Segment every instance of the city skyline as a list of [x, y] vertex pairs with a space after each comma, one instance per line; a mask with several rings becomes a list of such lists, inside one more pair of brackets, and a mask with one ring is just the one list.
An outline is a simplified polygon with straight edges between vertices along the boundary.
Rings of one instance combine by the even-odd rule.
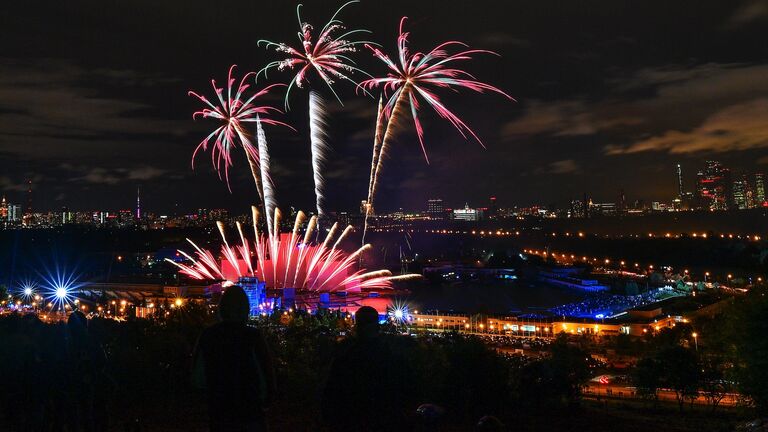
[[[583, 217], [584, 205], [594, 206], [598, 214], [604, 210], [610, 212], [647, 209], [656, 210], [678, 209], [685, 210], [707, 209], [712, 210], [739, 210], [768, 207], [764, 172], [746, 172], [725, 167], [718, 161], [706, 160], [700, 170], [692, 170], [695, 176], [691, 182], [683, 181], [684, 169], [680, 163], [675, 164], [674, 178], [675, 194], [671, 197], [653, 197], [647, 201], [636, 196], [628, 199], [623, 188], [619, 188], [613, 197], [593, 195], [590, 191], [585, 191], [580, 199], [574, 197], [563, 203], [553, 203], [544, 198], [526, 203], [502, 202], [501, 208], [510, 209], [540, 208], [555, 211], [562, 209], [571, 210], [570, 216]], [[8, 199], [8, 195], [2, 193], [2, 203], [0, 207], [0, 222], [9, 219], [9, 213], [16, 214], [63, 212], [96, 212], [116, 214], [120, 212], [133, 211], [137, 220], [148, 210], [142, 210], [140, 185], [136, 187], [135, 201], [131, 198], [133, 208], [127, 205], [109, 208], [96, 203], [87, 208], [72, 208], [65, 204], [57, 208], [47, 206], [51, 203], [38, 203], [38, 208], [33, 208], [33, 185], [28, 181], [25, 191], [15, 194], [16, 200]], [[429, 197], [421, 206], [386, 208], [386, 213], [401, 211], [435, 213], [432, 201], [439, 201], [439, 206], [448, 210], [476, 207], [480, 209], [499, 208], [498, 198], [493, 194], [488, 196], [456, 197], [445, 199], [441, 196]], [[216, 209], [216, 206], [200, 205], [187, 208], [176, 207], [172, 209], [150, 208], [148, 212], [176, 216], [193, 214], [204, 209]], [[330, 208], [331, 212], [354, 213], [355, 207], [349, 208]], [[714, 192], [708, 189], [714, 183], [720, 188]], [[236, 214], [240, 208], [224, 208]], [[362, 214], [365, 204], [364, 199], [359, 208]], [[298, 208], [288, 203], [285, 208]], [[574, 206], [583, 208], [578, 210]]]
[[[488, 150], [466, 141], [448, 126], [435, 123], [430, 126], [431, 165], [425, 165], [413, 130], [402, 133], [390, 156], [398, 161], [384, 173], [381, 208], [414, 208], [435, 195], [459, 203], [470, 197], [496, 195], [503, 203], [567, 203], [585, 192], [612, 200], [621, 187], [626, 195], [647, 201], [675, 196], [676, 188], [669, 178], [670, 167], [682, 163], [685, 184], [694, 184], [696, 166], [711, 158], [748, 172], [765, 171], [765, 126], [768, 67], [760, 33], [768, 14], [754, 2], [713, 2], [691, 11], [682, 4], [663, 9], [620, 1], [606, 11], [550, 1], [534, 7], [478, 8], [459, 2], [386, 5], [367, 1], [345, 13], [347, 23], [370, 27], [376, 40], [391, 40], [396, 29], [390, 24], [406, 13], [424, 34], [413, 38], [414, 48], [425, 49], [446, 32], [474, 46], [502, 53], [475, 61], [470, 70], [517, 98], [517, 103], [472, 94], [450, 103], [483, 138]], [[249, 13], [256, 5], [238, 4], [220, 12], [235, 21], [226, 23], [233, 43], [219, 43], [220, 27], [205, 25], [210, 10], [202, 4], [144, 10], [127, 5], [103, 11], [90, 1], [78, 1], [40, 11], [23, 2], [3, 5], [11, 21], [8, 43], [0, 49], [0, 147], [4, 170], [0, 175], [0, 192], [21, 203], [29, 180], [35, 185], [35, 203], [52, 203], [49, 208], [123, 208], [140, 185], [145, 205], [163, 212], [201, 207], [240, 208], [258, 200], [243, 160], [238, 163], [231, 195], [223, 183], [209, 181], [212, 174], [204, 164], [192, 172], [187, 161], [206, 125], [189, 120], [194, 104], [185, 94], [188, 87], [199, 87], [234, 62], [244, 70], [258, 70], [271, 56], [255, 47], [258, 37], [291, 38], [291, 33], [264, 17], [292, 15], [294, 4], [277, 4]], [[330, 131], [333, 156], [326, 170], [329, 209], [354, 209], [365, 196], [375, 102], [354, 94], [352, 87], [341, 88], [345, 105], [329, 106], [338, 120]], [[274, 170], [284, 202], [304, 209], [313, 208], [307, 134], [270, 130]], [[287, 113], [284, 119], [302, 131], [307, 122], [302, 107]], [[324, 8], [316, 1], [304, 6], [307, 16], [323, 16]], [[112, 28], [141, 23], [142, 33], [112, 32]], [[190, 22], [168, 35], [167, 20]], [[361, 54], [363, 67], [378, 71], [373, 59]], [[32, 21], [37, 22], [19, 32], [11, 31]]]

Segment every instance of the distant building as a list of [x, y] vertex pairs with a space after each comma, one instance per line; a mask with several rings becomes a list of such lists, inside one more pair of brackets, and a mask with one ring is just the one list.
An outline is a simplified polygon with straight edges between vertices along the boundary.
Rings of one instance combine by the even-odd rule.
[[682, 175], [681, 164], [679, 163], [678, 162], [676, 171], [677, 177], [677, 181], [678, 197], [682, 203], [683, 199], [684, 200], [685, 193], [683, 183], [683, 179]]
[[580, 200], [572, 200], [570, 208], [570, 216], [574, 218], [584, 218], [586, 215], [585, 208], [583, 200], [579, 199]]
[[8, 204], [7, 211], [7, 222], [18, 222], [23, 218], [21, 205], [12, 204]]
[[697, 172], [697, 193], [701, 208], [712, 210], [726, 210], [731, 199], [731, 191], [730, 170], [724, 168], [720, 162], [716, 161], [707, 161], [705, 169]]
[[741, 178], [733, 182], [732, 189], [732, 204], [733, 208], [742, 210], [745, 209], [754, 208], [755, 204], [754, 193], [746, 175]]
[[620, 189], [617, 202], [616, 205], [616, 209], [618, 213], [625, 213], [627, 210], [627, 206], [626, 197], [625, 193], [623, 189]]
[[73, 213], [66, 207], [62, 207], [61, 212], [61, 224], [67, 224], [73, 222]]
[[437, 219], [441, 219], [445, 217], [445, 211], [442, 199], [437, 198], [433, 199], [429, 199], [427, 202], [427, 213], [430, 218]]
[[755, 202], [757, 206], [768, 206], [768, 203], [766, 203], [765, 182], [764, 173], [755, 173], [754, 176], [754, 196]]
[[8, 204], [4, 195], [1, 202], [0, 203], [0, 221], [6, 221], [8, 218]]
[[489, 206], [487, 210], [486, 216], [487, 216], [491, 218], [495, 218], [497, 216], [498, 208], [497, 203], [497, 199], [494, 195], [489, 198]]
[[480, 209], [474, 209], [469, 207], [467, 203], [463, 209], [457, 209], [453, 210], [453, 220], [472, 221], [478, 221], [482, 219], [483, 215], [483, 211]]
[[615, 215], [617, 212], [617, 207], [616, 203], [590, 203], [591, 207], [589, 212], [593, 215], [606, 215], [604, 216]]

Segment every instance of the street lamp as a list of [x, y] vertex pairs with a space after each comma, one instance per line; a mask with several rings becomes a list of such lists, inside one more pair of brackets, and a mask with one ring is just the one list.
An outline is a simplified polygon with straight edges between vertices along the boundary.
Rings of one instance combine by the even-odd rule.
[[698, 345], [697, 340], [698, 334], [695, 332], [694, 332], [690, 335], [694, 338], [695, 344], [695, 348], [697, 352], [698, 350]]

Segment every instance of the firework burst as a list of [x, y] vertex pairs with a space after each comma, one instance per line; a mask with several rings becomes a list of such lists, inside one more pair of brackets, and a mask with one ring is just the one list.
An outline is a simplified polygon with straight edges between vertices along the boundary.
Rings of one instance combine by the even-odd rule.
[[[333, 224], [322, 244], [315, 244], [310, 240], [317, 227], [317, 216], [312, 216], [307, 223], [305, 213], [299, 212], [295, 220], [293, 230], [289, 233], [278, 233], [280, 210], [275, 209], [273, 225], [275, 232], [264, 235], [259, 232], [255, 221], [253, 226], [255, 241], [250, 242], [246, 238], [241, 224], [237, 223], [240, 245], [229, 245], [222, 222], [218, 224], [222, 244], [220, 253], [221, 261], [217, 260], [212, 252], [201, 248], [188, 240], [195, 250], [194, 255], [178, 250], [191, 263], [187, 264], [166, 260], [180, 269], [180, 273], [199, 280], [219, 280], [236, 285], [240, 277], [257, 277], [264, 282], [268, 288], [294, 288], [298, 291], [313, 292], [333, 292], [337, 291], [358, 292], [364, 289], [391, 289], [393, 281], [420, 277], [414, 274], [394, 276], [387, 270], [368, 271], [363, 269], [355, 270], [355, 261], [361, 253], [372, 246], [366, 245], [349, 254], [338, 246], [353, 228], [348, 226], [337, 236], [338, 224]], [[253, 220], [258, 221], [258, 210], [253, 207]], [[306, 221], [307, 227], [303, 235], [298, 231]]]
[[232, 151], [239, 147], [243, 149], [248, 160], [261, 199], [263, 200], [262, 181], [258, 164], [259, 158], [258, 148], [254, 146], [247, 130], [247, 124], [257, 122], [274, 125], [290, 126], [282, 122], [270, 119], [268, 115], [282, 112], [275, 107], [264, 105], [256, 105], [256, 100], [283, 84], [273, 84], [247, 97], [250, 85], [246, 81], [256, 75], [253, 71], [246, 73], [235, 87], [236, 79], [233, 75], [236, 65], [232, 65], [229, 70], [226, 88], [219, 87], [214, 79], [211, 82], [216, 98], [213, 102], [204, 96], [190, 90], [189, 95], [195, 97], [204, 103], [206, 107], [194, 113], [193, 118], [201, 117], [214, 119], [219, 121], [220, 125], [198, 144], [192, 156], [192, 166], [193, 170], [196, 156], [200, 150], [206, 151], [211, 146], [211, 158], [212, 164], [221, 177], [222, 170], [229, 189], [229, 168], [233, 165]]
[[[378, 155], [374, 155], [374, 165], [369, 186], [369, 196], [368, 205], [372, 204], [379, 175], [383, 164], [383, 160], [399, 120], [406, 112], [410, 112], [425, 159], [429, 161], [423, 137], [424, 131], [418, 115], [423, 103], [435, 109], [439, 116], [449, 121], [465, 139], [470, 135], [482, 145], [482, 142], [471, 128], [462, 120], [444, 105], [434, 91], [440, 89], [450, 89], [455, 91], [466, 89], [481, 93], [488, 91], [498, 93], [513, 101], [513, 98], [494, 86], [476, 80], [474, 76], [464, 70], [454, 67], [455, 63], [472, 59], [473, 55], [485, 53], [496, 55], [492, 51], [472, 49], [462, 42], [450, 41], [442, 43], [427, 53], [420, 52], [410, 53], [408, 46], [409, 33], [404, 31], [406, 17], [402, 17], [400, 24], [397, 45], [397, 61], [393, 61], [390, 57], [373, 45], [365, 45], [373, 52], [374, 56], [383, 62], [389, 70], [386, 77], [367, 79], [360, 84], [360, 88], [367, 90], [381, 88], [386, 98], [383, 109], [379, 116], [386, 116], [388, 120], [378, 151]], [[458, 51], [452, 54], [448, 51], [454, 48]]]
[[304, 89], [310, 81], [308, 75], [313, 69], [338, 100], [342, 102], [333, 87], [336, 80], [343, 80], [358, 85], [350, 76], [353, 72], [359, 72], [369, 76], [366, 72], [356, 67], [354, 61], [349, 57], [350, 53], [356, 52], [359, 45], [373, 43], [369, 41], [361, 41], [351, 40], [347, 38], [370, 32], [364, 29], [356, 29], [347, 31], [343, 23], [336, 18], [345, 7], [359, 1], [351, 1], [342, 5], [314, 38], [313, 34], [314, 28], [311, 24], [303, 21], [300, 13], [302, 5], [297, 5], [297, 16], [300, 30], [298, 36], [301, 46], [299, 50], [285, 43], [281, 43], [264, 40], [259, 40], [257, 45], [263, 44], [267, 48], [271, 48], [280, 53], [285, 54], [287, 58], [269, 63], [261, 70], [266, 74], [271, 69], [296, 71], [286, 90], [285, 104], [287, 110], [289, 107], [289, 97], [290, 91], [294, 86]]
[[[269, 63], [261, 70], [266, 75], [271, 68], [280, 71], [290, 70], [295, 72], [287, 88], [284, 107], [289, 108], [289, 94], [294, 86], [302, 89], [310, 86], [310, 72], [314, 72], [333, 94], [339, 102], [343, 104], [334, 87], [336, 80], [346, 81], [358, 85], [350, 76], [356, 72], [371, 76], [357, 67], [349, 55], [357, 51], [357, 47], [364, 44], [371, 45], [369, 41], [349, 40], [351, 38], [371, 31], [361, 29], [347, 30], [342, 22], [336, 18], [344, 8], [358, 1], [351, 1], [342, 5], [317, 34], [312, 25], [302, 20], [300, 3], [297, 7], [297, 16], [300, 30], [298, 36], [301, 47], [297, 49], [285, 43], [280, 43], [263, 40], [258, 41], [258, 45], [264, 45], [267, 49], [272, 48], [278, 53], [285, 54], [286, 58]], [[323, 204], [324, 198], [324, 178], [321, 171], [329, 148], [326, 142], [326, 114], [325, 103], [316, 88], [311, 88], [309, 94], [310, 140], [317, 213], [321, 218], [324, 214]]]

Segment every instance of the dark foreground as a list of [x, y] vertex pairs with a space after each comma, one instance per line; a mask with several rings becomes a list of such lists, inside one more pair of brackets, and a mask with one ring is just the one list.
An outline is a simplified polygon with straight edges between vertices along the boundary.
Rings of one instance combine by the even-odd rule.
[[[132, 320], [121, 322], [98, 318], [89, 319], [86, 351], [97, 353], [92, 356], [75, 355], [79, 342], [64, 323], [46, 324], [31, 316], [6, 315], [0, 318], [0, 367], [3, 377], [1, 430], [81, 430], [86, 422], [98, 430], [133, 431], [207, 431], [207, 410], [204, 396], [190, 385], [191, 354], [200, 331], [214, 319], [208, 310], [192, 304], [162, 320]], [[745, 409], [719, 409], [715, 414], [707, 407], [686, 408], [682, 413], [675, 404], [655, 404], [642, 402], [581, 400], [580, 387], [593, 373], [585, 352], [576, 344], [563, 339], [552, 344], [550, 357], [535, 359], [500, 354], [478, 339], [454, 335], [401, 336], [390, 326], [380, 336], [387, 351], [380, 360], [389, 366], [389, 381], [377, 384], [377, 389], [358, 389], [354, 383], [335, 383], [335, 388], [347, 386], [354, 392], [372, 392], [384, 402], [380, 413], [401, 431], [475, 431], [478, 420], [489, 415], [497, 417], [506, 427], [492, 430], [536, 431], [704, 431], [728, 431], [752, 412]], [[322, 399], [329, 380], [329, 365], [352, 332], [352, 319], [332, 312], [318, 317], [279, 313], [255, 323], [264, 331], [277, 361], [278, 391], [266, 414], [272, 431], [305, 431], [332, 430], [323, 423], [330, 409], [357, 415], [354, 401], [342, 406], [329, 406]], [[424, 404], [435, 404], [445, 411], [440, 417], [427, 421], [416, 409]], [[344, 369], [365, 371], [378, 367], [375, 361], [370, 364], [348, 364]]]

